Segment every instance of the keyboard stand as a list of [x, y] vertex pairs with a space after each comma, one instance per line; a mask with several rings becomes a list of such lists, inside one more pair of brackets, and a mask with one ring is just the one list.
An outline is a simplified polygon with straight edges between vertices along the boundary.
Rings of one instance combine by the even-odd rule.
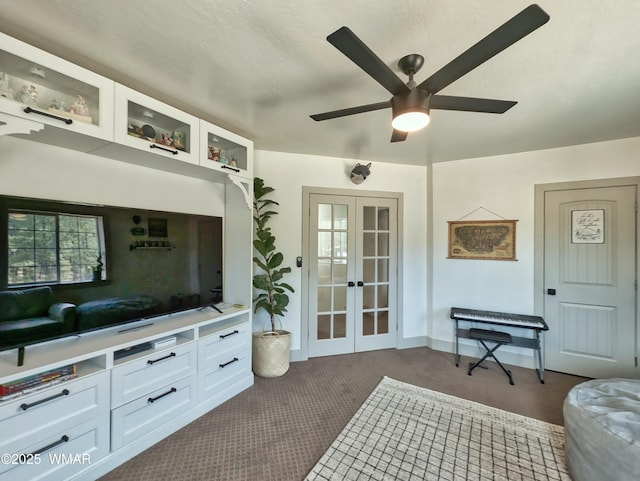
[[[512, 336], [505, 332], [473, 328], [469, 330], [469, 338], [480, 341], [486, 352], [483, 357], [475, 363], [469, 363], [468, 374], [470, 376], [472, 375], [472, 371], [489, 357], [493, 358], [509, 379], [510, 386], [514, 384], [511, 372], [506, 369], [494, 354], [497, 349], [503, 345], [512, 343]], [[495, 343], [493, 347], [489, 348], [485, 342], [486, 341]]]
[[[533, 337], [512, 336], [512, 343], [509, 345], [532, 349], [537, 350], [538, 368], [536, 369], [540, 383], [544, 384], [544, 363], [542, 353], [541, 331], [536, 329], [526, 329], [533, 331]], [[459, 343], [459, 338], [469, 338], [469, 329], [462, 328], [459, 323], [462, 322], [473, 323], [473, 321], [462, 319], [453, 319], [455, 322], [455, 359], [456, 367], [458, 367], [460, 362]], [[513, 328], [518, 326], [509, 326]]]

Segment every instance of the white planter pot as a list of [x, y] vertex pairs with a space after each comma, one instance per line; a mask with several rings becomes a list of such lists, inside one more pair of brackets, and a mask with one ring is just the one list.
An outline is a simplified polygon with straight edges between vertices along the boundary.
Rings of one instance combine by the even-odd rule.
[[284, 330], [255, 332], [252, 335], [252, 364], [254, 373], [258, 376], [263, 377], [276, 377], [281, 376], [287, 372], [289, 368], [291, 339], [291, 333]]

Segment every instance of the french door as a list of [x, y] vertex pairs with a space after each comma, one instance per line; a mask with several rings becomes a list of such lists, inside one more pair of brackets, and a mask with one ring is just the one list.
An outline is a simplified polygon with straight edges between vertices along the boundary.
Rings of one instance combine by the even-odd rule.
[[310, 194], [309, 250], [310, 254], [308, 293], [309, 319], [309, 357], [332, 355], [387, 348], [396, 346], [397, 304], [397, 200], [391, 198], [359, 197], [343, 195]]

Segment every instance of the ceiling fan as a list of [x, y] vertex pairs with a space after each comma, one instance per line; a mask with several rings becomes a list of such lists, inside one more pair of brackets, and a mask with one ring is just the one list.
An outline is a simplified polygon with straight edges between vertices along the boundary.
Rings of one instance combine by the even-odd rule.
[[391, 100], [311, 115], [312, 120], [320, 121], [392, 107], [393, 129], [391, 142], [397, 142], [406, 140], [408, 133], [424, 127], [430, 122], [429, 113], [431, 109], [466, 111], [488, 113], [504, 113], [518, 102], [499, 100], [456, 96], [436, 95], [439, 91], [546, 23], [550, 16], [534, 3], [526, 8], [422, 82], [417, 85], [413, 78], [423, 65], [424, 59], [420, 54], [411, 54], [399, 59], [398, 68], [410, 78], [406, 84], [370, 49], [347, 27], [342, 27], [328, 36], [327, 40], [392, 94]]

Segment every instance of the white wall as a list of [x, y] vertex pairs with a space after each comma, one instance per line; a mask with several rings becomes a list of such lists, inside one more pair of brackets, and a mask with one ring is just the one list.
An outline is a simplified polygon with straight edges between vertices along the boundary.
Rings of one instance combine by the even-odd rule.
[[127, 163], [8, 136], [0, 136], [0, 194], [77, 202], [209, 215], [224, 216], [224, 186], [207, 181], [146, 168]]
[[[533, 314], [534, 302], [534, 187], [538, 184], [640, 175], [640, 137], [628, 139], [589, 144], [549, 150], [432, 164], [432, 182], [433, 278], [432, 303], [430, 317], [430, 345], [437, 349], [451, 351], [454, 338], [454, 322], [449, 319], [449, 310], [453, 306], [529, 314]], [[480, 207], [487, 209], [504, 218], [517, 220], [516, 262], [501, 261], [447, 259], [448, 247], [448, 221], [458, 220]], [[511, 348], [514, 357], [504, 360], [528, 366], [533, 366], [533, 351]], [[492, 220], [500, 218], [482, 209], [464, 219], [471, 220]]]
[[[386, 163], [372, 163], [371, 174], [363, 184], [357, 186], [350, 182], [349, 175], [357, 160], [265, 151], [255, 151], [255, 176], [263, 178], [266, 184], [276, 189], [272, 198], [280, 203], [279, 215], [273, 218], [272, 229], [276, 236], [276, 247], [285, 255], [285, 265], [291, 266], [293, 270], [287, 280], [297, 292], [290, 296], [290, 307], [283, 321], [284, 327], [292, 332], [292, 351], [301, 349], [301, 324], [308, 322], [302, 313], [301, 298], [302, 269], [295, 267], [295, 260], [302, 252], [302, 186], [349, 189], [356, 193], [365, 190], [392, 192], [402, 192], [404, 196], [404, 221], [403, 242], [404, 266], [402, 282], [404, 293], [398, 302], [403, 304], [403, 330], [399, 336], [401, 346], [426, 344], [427, 320], [427, 223], [427, 167], [399, 165]], [[264, 313], [254, 316], [254, 329], [260, 329], [264, 320]]]

